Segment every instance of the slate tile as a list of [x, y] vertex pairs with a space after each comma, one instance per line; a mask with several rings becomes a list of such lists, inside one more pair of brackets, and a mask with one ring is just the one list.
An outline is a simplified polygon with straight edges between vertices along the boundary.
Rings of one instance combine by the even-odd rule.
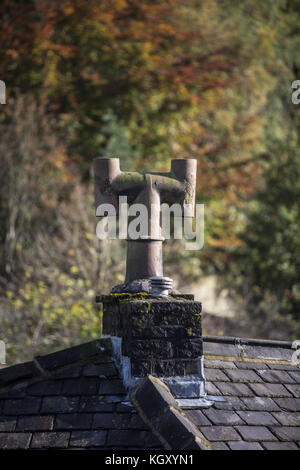
[[293, 379], [296, 383], [300, 384], [300, 370], [298, 371], [289, 371], [289, 374]]
[[286, 384], [286, 388], [291, 392], [294, 397], [299, 398], [300, 398], [300, 384]]
[[125, 394], [125, 389], [122, 380], [118, 379], [115, 379], [111, 380], [104, 380], [100, 382], [99, 391], [99, 395], [111, 394], [114, 395], [121, 394]]
[[276, 347], [269, 347], [265, 345], [257, 346], [248, 345], [244, 347], [244, 353], [245, 357], [251, 359], [251, 358], [260, 359], [261, 362], [266, 362], [266, 359], [270, 360], [274, 360], [276, 361], [281, 360], [289, 361], [291, 358], [291, 353], [289, 349], [287, 349]]
[[214, 443], [213, 441], [213, 450], [229, 450], [229, 448], [227, 444], [223, 442], [219, 442], [215, 441]]
[[269, 369], [268, 364], [261, 362], [247, 362], [242, 361], [238, 362], [235, 362], [236, 367], [239, 369], [247, 369], [254, 370], [254, 371], [258, 369]]
[[215, 425], [241, 425], [245, 424], [243, 420], [238, 416], [238, 414], [233, 411], [225, 410], [219, 410], [212, 408], [207, 410], [203, 410], [204, 415]]
[[72, 365], [59, 371], [55, 371], [51, 376], [54, 380], [57, 380], [71, 378], [77, 378], [81, 376], [82, 370], [82, 365], [75, 365], [77, 366]]
[[240, 397], [247, 396], [253, 396], [254, 394], [247, 384], [241, 383], [222, 382], [218, 382], [217, 384], [216, 382], [216, 387], [220, 390], [221, 394], [221, 395], [228, 396], [236, 396]]
[[37, 432], [33, 434], [31, 445], [31, 448], [39, 449], [62, 448], [67, 448], [69, 440], [69, 433], [59, 432]]
[[241, 398], [242, 402], [244, 403], [248, 410], [253, 411], [279, 411], [280, 409], [273, 399], [266, 397], [255, 397], [251, 398]]
[[245, 370], [237, 369], [235, 370], [227, 370], [226, 373], [232, 382], [245, 383], [262, 383], [263, 381], [259, 375], [255, 372], [252, 370]]
[[67, 397], [61, 396], [59, 397], [44, 397], [42, 403], [41, 413], [67, 413], [76, 412], [78, 409], [79, 397]]
[[273, 363], [269, 363], [268, 365], [270, 369], [280, 370], [293, 371], [297, 370], [297, 367], [295, 365], [283, 364]]
[[4, 404], [3, 410], [3, 414], [8, 415], [25, 415], [37, 413], [39, 411], [41, 402], [41, 398], [37, 397], [28, 397], [28, 398], [12, 400], [6, 400]]
[[211, 368], [212, 369], [206, 369], [204, 373], [206, 380], [214, 382], [217, 381], [221, 381], [226, 382], [224, 381], [229, 381], [228, 377], [219, 369], [215, 369]]
[[36, 396], [53, 395], [59, 395], [61, 391], [62, 387], [62, 381], [52, 380], [48, 380], [46, 381], [42, 381], [31, 385], [27, 387], [27, 394], [30, 395]]
[[56, 416], [54, 427], [55, 430], [68, 430], [70, 429], [75, 430], [86, 429], [90, 429], [92, 424], [93, 418], [93, 414], [81, 413], [77, 413], [73, 414], [60, 414]]
[[109, 430], [107, 440], [107, 446], [111, 446], [115, 448], [122, 447], [135, 446], [138, 448], [143, 448], [145, 436], [145, 431], [131, 430]]
[[273, 416], [279, 421], [279, 423], [285, 426], [300, 426], [300, 413], [298, 412], [272, 412]]
[[264, 426], [239, 426], [235, 428], [235, 429], [239, 431], [244, 440], [249, 441], [277, 441], [276, 437], [272, 434], [268, 428]]
[[282, 410], [291, 411], [300, 411], [300, 399], [292, 398], [275, 398], [274, 400]]
[[238, 356], [238, 351], [236, 346], [232, 344], [226, 344], [218, 342], [208, 342], [204, 341], [203, 346], [204, 350], [204, 354], [207, 356], [212, 356], [233, 357]]
[[235, 363], [228, 361], [217, 360], [213, 360], [205, 359], [204, 362], [204, 368], [226, 369], [235, 369], [236, 367]]
[[285, 426], [281, 426], [279, 427], [272, 427], [272, 432], [282, 441], [300, 441], [300, 427]]
[[263, 378], [264, 382], [274, 383], [285, 384], [295, 383], [294, 379], [287, 372], [283, 370], [257, 370], [258, 374]]
[[234, 441], [232, 442], [228, 442], [228, 444], [231, 450], [263, 450], [262, 446], [257, 442], [252, 442], [238, 441]]
[[238, 413], [241, 418], [249, 425], [258, 425], [262, 426], [275, 425], [279, 425], [279, 423], [270, 412], [258, 411], [239, 411]]
[[85, 430], [87, 431], [81, 430], [83, 431], [73, 431], [71, 435], [70, 443], [70, 447], [86, 448], [93, 447], [101, 447], [105, 445], [107, 431], [101, 430]]
[[292, 396], [290, 392], [281, 384], [270, 384], [272, 383], [260, 384], [257, 383], [253, 384], [248, 384], [257, 396], [266, 397], [290, 397]]
[[197, 426], [203, 426], [210, 425], [211, 423], [203, 413], [201, 410], [186, 410], [185, 412], [188, 418]]
[[16, 425], [17, 417], [13, 416], [0, 416], [0, 432], [10, 432], [15, 430]]
[[221, 395], [221, 393], [212, 382], [208, 381], [206, 383], [206, 392], [208, 395], [219, 396]]
[[[114, 411], [115, 405], [112, 403], [108, 403], [104, 401], [103, 397], [99, 396], [84, 396], [80, 398], [79, 412], [110, 412]], [[127, 410], [128, 412], [128, 407]]]
[[[115, 413], [97, 413], [94, 415], [93, 424], [93, 428], [96, 429], [117, 429], [118, 427], [118, 420], [120, 424], [120, 422], [125, 421], [127, 424], [130, 419], [130, 414], [128, 417], [127, 414], [118, 415]], [[118, 416], [120, 416], [120, 419], [118, 419]]]
[[68, 395], [72, 396], [81, 395], [96, 395], [98, 391], [99, 383], [100, 382], [98, 378], [84, 377], [86, 378], [70, 379], [66, 379], [64, 382], [62, 392], [63, 395]]
[[234, 441], [241, 440], [240, 436], [234, 428], [230, 426], [201, 426], [200, 429], [203, 434], [208, 440], [209, 441]]
[[30, 441], [31, 437], [31, 433], [24, 433], [2, 432], [4, 433], [0, 433], [0, 447], [2, 450], [7, 449], [24, 449], [28, 448]]
[[88, 364], [84, 366], [83, 371], [83, 376], [91, 377], [94, 376], [100, 377], [98, 376], [112, 377], [117, 375], [117, 370], [115, 364], [111, 362], [112, 363], [107, 362], [109, 363], [92, 364]]
[[38, 431], [51, 430], [53, 427], [53, 420], [54, 420], [53, 416], [43, 415], [44, 416], [39, 415], [36, 415], [32, 416], [26, 416], [20, 417], [18, 418], [17, 427], [18, 430], [29, 431]]
[[236, 410], [240, 410], [247, 409], [246, 405], [243, 402], [240, 398], [231, 396], [226, 398], [226, 402], [214, 402], [214, 408], [216, 409], [231, 410], [229, 409]]
[[299, 450], [297, 446], [294, 442], [263, 442], [263, 445], [266, 450], [276, 450], [280, 451], [289, 450]]
[[27, 395], [27, 391], [26, 387], [23, 382], [21, 387], [19, 384], [19, 386], [15, 385], [15, 387], [12, 387], [8, 390], [0, 392], [0, 411], [1, 409], [1, 403], [4, 404], [4, 399], [12, 399], [25, 398]]

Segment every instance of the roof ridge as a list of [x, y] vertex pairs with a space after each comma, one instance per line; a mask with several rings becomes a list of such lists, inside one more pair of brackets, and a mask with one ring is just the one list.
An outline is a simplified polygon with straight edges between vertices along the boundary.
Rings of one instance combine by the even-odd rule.
[[14, 385], [19, 384], [25, 381], [35, 382], [38, 380], [51, 376], [52, 374], [78, 364], [84, 364], [86, 360], [92, 357], [98, 357], [107, 360], [112, 357], [112, 344], [110, 338], [101, 338], [85, 343], [44, 355], [35, 356], [32, 361], [21, 363], [6, 367], [0, 370], [0, 389], [4, 390]]

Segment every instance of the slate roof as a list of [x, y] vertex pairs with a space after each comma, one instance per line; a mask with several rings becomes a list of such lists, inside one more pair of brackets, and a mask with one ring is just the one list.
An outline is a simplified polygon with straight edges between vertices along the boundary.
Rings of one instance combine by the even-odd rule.
[[300, 368], [291, 363], [292, 350], [289, 342], [279, 342], [244, 340], [234, 338], [204, 337], [206, 390], [209, 395], [225, 397], [226, 401], [215, 401], [211, 408], [181, 409], [167, 386], [160, 380], [149, 376], [140, 382], [129, 398], [126, 394], [112, 355], [112, 346], [109, 339], [102, 339], [35, 359], [31, 362], [0, 369], [0, 448], [29, 448], [38, 449], [49, 448], [136, 449], [192, 449], [235, 450], [244, 449], [263, 450], [300, 449]]
[[98, 340], [41, 357], [36, 357], [34, 361], [5, 368], [0, 370], [0, 449], [86, 449], [144, 449], [161, 448], [161, 444], [141, 419], [132, 405], [126, 403], [126, 394], [113, 360], [109, 341]]

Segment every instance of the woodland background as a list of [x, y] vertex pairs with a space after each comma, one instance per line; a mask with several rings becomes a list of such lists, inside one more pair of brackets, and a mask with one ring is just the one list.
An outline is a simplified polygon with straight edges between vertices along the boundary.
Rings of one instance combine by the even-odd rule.
[[164, 253], [166, 272], [185, 288], [209, 275], [216, 276], [218, 290], [225, 289], [235, 306], [233, 319], [204, 320], [204, 332], [279, 339], [295, 339], [300, 337], [300, 146], [300, 105], [291, 104], [292, 81], [300, 78], [300, 0], [160, 0], [2, 0], [0, 8], [0, 77], [7, 85], [7, 104], [0, 106], [0, 337], [7, 344], [7, 364], [31, 359], [34, 354], [41, 354], [99, 337], [100, 316], [94, 302], [95, 294], [108, 292], [112, 286], [122, 282], [125, 269], [125, 245], [119, 241], [101, 242], [95, 236], [96, 219], [93, 200], [92, 161], [95, 157], [119, 156], [122, 169], [168, 170], [171, 158], [192, 157], [198, 160], [197, 202], [205, 204], [205, 247], [200, 251], [183, 251], [179, 241], [166, 244]]

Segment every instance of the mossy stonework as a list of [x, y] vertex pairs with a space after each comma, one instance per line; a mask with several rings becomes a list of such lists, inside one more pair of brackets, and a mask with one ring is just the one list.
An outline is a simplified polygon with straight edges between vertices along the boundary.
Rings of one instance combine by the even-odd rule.
[[98, 296], [97, 301], [103, 303], [103, 334], [122, 338], [122, 354], [130, 358], [132, 376], [141, 377], [151, 373], [156, 376], [169, 376], [198, 374], [198, 358], [203, 354], [201, 319], [201, 303], [193, 301], [191, 296], [178, 295], [155, 299], [145, 292], [141, 294], [112, 294], [105, 296]]

